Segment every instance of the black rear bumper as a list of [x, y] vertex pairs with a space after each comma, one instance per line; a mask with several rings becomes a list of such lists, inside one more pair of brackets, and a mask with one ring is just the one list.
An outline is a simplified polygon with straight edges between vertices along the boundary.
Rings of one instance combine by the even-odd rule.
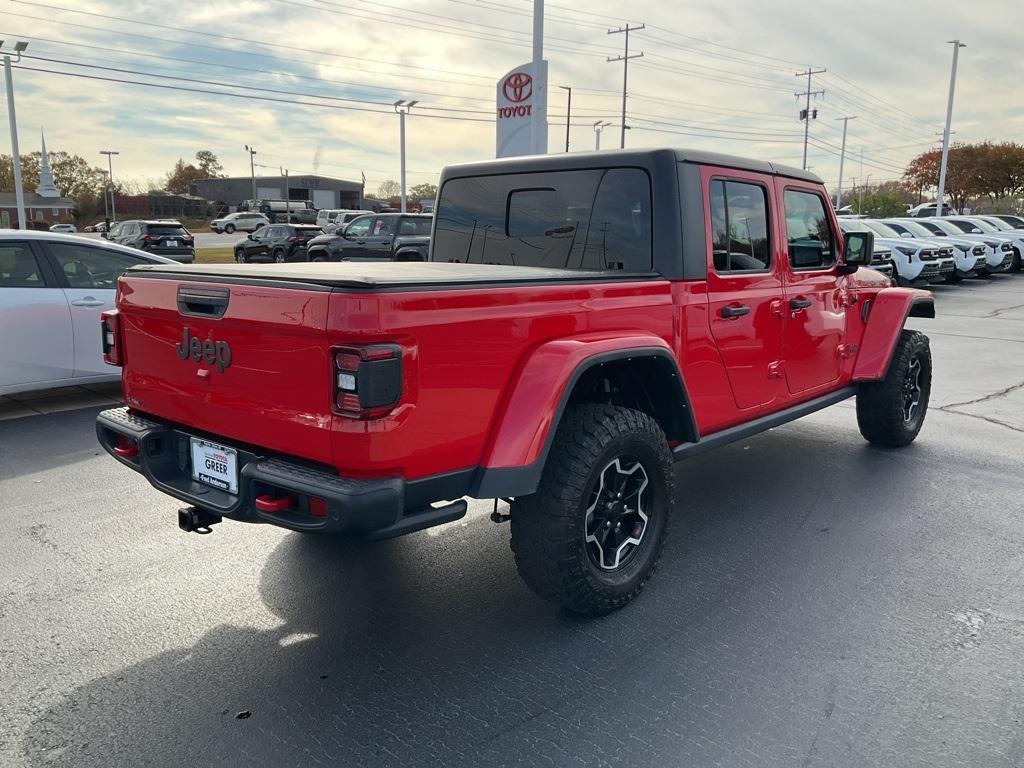
[[[436, 508], [428, 505], [406, 508], [406, 483], [402, 477], [372, 478], [348, 478], [302, 460], [274, 455], [138, 414], [124, 407], [103, 411], [97, 416], [96, 427], [99, 442], [115, 459], [145, 476], [153, 487], [212, 514], [241, 522], [267, 523], [295, 530], [351, 533], [373, 539], [388, 538], [461, 518], [466, 513], [466, 501], [455, 501]], [[192, 479], [190, 437], [203, 437], [236, 450], [239, 474], [237, 495]], [[286, 508], [272, 512], [259, 510], [256, 499], [278, 499], [291, 498]], [[316, 515], [310, 499], [326, 501], [326, 514]]]

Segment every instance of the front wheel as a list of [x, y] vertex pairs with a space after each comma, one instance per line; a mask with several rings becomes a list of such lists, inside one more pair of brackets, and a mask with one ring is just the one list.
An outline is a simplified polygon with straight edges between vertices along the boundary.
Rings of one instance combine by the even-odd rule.
[[228, 234], [233, 234], [235, 231], [235, 226], [232, 224], [228, 224], [224, 227], [224, 231]]
[[918, 331], [902, 330], [885, 377], [879, 381], [862, 384], [857, 394], [856, 405], [858, 425], [863, 437], [873, 444], [894, 447], [906, 446], [913, 442], [923, 425], [929, 402], [932, 373], [932, 362], [928, 337]]
[[245, 263], [246, 261], [245, 254], [243, 250], [239, 249], [234, 251], [235, 261], [238, 263]]
[[600, 404], [581, 404], [568, 408], [558, 429], [535, 494], [514, 499], [511, 511], [511, 545], [520, 576], [535, 593], [579, 614], [597, 616], [618, 609], [638, 595], [657, 566], [667, 533], [673, 504], [674, 484], [672, 459], [664, 432], [650, 416], [632, 409]]

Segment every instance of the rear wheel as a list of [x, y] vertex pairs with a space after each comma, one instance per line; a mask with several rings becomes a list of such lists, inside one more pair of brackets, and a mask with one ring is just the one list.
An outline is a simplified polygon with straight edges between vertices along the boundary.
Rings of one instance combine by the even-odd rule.
[[235, 231], [235, 227], [234, 225], [229, 223], [224, 227], [224, 231], [228, 234], [233, 234]]
[[920, 332], [903, 330], [886, 374], [882, 380], [861, 385], [857, 395], [856, 406], [858, 423], [862, 436], [873, 444], [895, 447], [908, 446], [917, 436], [923, 425], [929, 402], [932, 370], [932, 363], [928, 338]]
[[284, 249], [275, 249], [273, 253], [273, 260], [277, 263], [284, 263], [286, 260], [286, 255]]
[[567, 410], [553, 443], [536, 493], [513, 500], [511, 515], [511, 544], [520, 576], [537, 595], [558, 602], [568, 610], [585, 615], [600, 615], [622, 607], [639, 593], [655, 569], [667, 534], [674, 493], [672, 459], [664, 432], [650, 416], [635, 410], [603, 404], [579, 404]]

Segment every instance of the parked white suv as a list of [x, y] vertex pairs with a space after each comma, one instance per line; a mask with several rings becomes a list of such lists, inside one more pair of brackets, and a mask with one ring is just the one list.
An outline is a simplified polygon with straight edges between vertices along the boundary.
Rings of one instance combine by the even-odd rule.
[[952, 247], [955, 264], [955, 271], [948, 279], [955, 282], [966, 278], [977, 277], [980, 273], [987, 272], [988, 248], [985, 244], [972, 240], [953, 237], [940, 237], [922, 224], [919, 219], [907, 218], [886, 219], [885, 223], [903, 237], [918, 239], [942, 247]]
[[[1014, 255], [1010, 266], [1007, 271], [1014, 272], [1020, 272], [1022, 264], [1022, 254], [1024, 254], [1024, 232], [1015, 230], [1000, 220], [990, 221], [982, 216], [949, 216], [946, 220], [963, 230], [978, 234], [988, 234], [1007, 238], [1011, 240]], [[999, 222], [998, 226], [995, 221]]]
[[268, 217], [258, 212], [235, 212], [221, 218], [214, 219], [210, 223], [210, 229], [218, 233], [225, 232], [229, 234], [239, 231], [253, 232], [261, 227], [270, 223]]
[[985, 244], [988, 250], [986, 268], [978, 274], [988, 274], [1006, 271], [1013, 262], [1014, 255], [1012, 242], [1010, 238], [990, 234], [966, 233], [959, 227], [941, 218], [930, 217], [919, 220], [921, 224], [940, 237], [951, 237], [971, 240]]

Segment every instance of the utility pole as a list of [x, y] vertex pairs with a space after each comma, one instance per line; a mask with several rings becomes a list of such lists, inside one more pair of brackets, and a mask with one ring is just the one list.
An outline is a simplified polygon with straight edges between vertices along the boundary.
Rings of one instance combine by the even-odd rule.
[[251, 188], [253, 205], [257, 199], [257, 189], [255, 175], [255, 168], [254, 157], [257, 152], [256, 152], [255, 148], [245, 145], [245, 149], [249, 154], [250, 158], [251, 180]]
[[633, 58], [639, 58], [644, 56], [644, 52], [630, 55], [629, 50], [629, 31], [637, 31], [645, 29], [645, 24], [631, 27], [628, 23], [624, 27], [614, 30], [608, 30], [607, 35], [625, 33], [624, 55], [615, 57], [607, 57], [607, 62], [623, 61], [623, 79], [621, 123], [620, 148], [624, 148], [625, 144], [628, 71], [628, 61]]
[[565, 144], [565, 152], [569, 153], [570, 139], [571, 109], [571, 104], [572, 86], [561, 86], [560, 84], [559, 88], [567, 91], [568, 95], [567, 104], [567, 118]]
[[943, 143], [936, 203], [936, 215], [940, 217], [943, 213], [943, 208], [948, 157], [950, 128], [952, 115], [959, 49], [967, 46], [957, 39], [947, 42], [953, 45], [953, 54], [945, 125], [943, 135]]
[[[795, 73], [797, 77], [807, 77], [807, 87], [805, 92], [798, 92], [794, 94], [796, 97], [805, 96], [806, 100], [805, 107], [801, 114], [801, 118], [805, 123], [805, 129], [803, 153], [803, 167], [806, 171], [807, 165], [807, 154], [809, 134], [809, 124], [812, 117], [810, 106], [811, 97], [824, 96], [825, 90], [812, 91], [811, 80], [812, 75], [826, 72], [825, 68], [814, 70], [810, 67], [804, 72]], [[814, 110], [813, 119], [817, 118], [817, 110]]]
[[844, 164], [848, 122], [852, 119], [856, 119], [857, 116], [846, 116], [839, 118], [834, 118], [843, 121], [843, 131], [839, 170], [839, 176], [836, 199], [836, 210], [838, 211], [841, 207], [842, 191]]
[[[19, 229], [27, 229], [27, 224], [20, 163], [20, 152], [18, 143], [17, 126], [10, 54], [6, 53], [3, 56], [6, 88], [6, 92], [10, 129], [12, 152], [12, 165]], [[17, 55], [15, 62], [20, 62], [23, 51], [27, 49], [29, 43], [22, 41], [17, 41], [13, 49]]]
[[595, 152], [600, 150], [601, 133], [604, 127], [611, 125], [611, 123], [607, 121], [597, 121], [592, 125], [595, 133]]
[[108, 160], [108, 182], [110, 197], [110, 212], [112, 221], [116, 221], [116, 214], [112, 168], [112, 155], [119, 155], [119, 151], [101, 150], [100, 155], [106, 155]]
[[286, 204], [286, 218], [288, 222], [292, 222], [292, 213], [290, 205], [289, 174], [288, 169], [279, 166], [281, 174], [284, 180], [284, 192], [283, 197]]
[[405, 127], [405, 118], [411, 108], [418, 103], [418, 99], [410, 101], [400, 100], [393, 104], [395, 111], [400, 117], [400, 175], [401, 197], [401, 213], [407, 213], [406, 171], [406, 150]]
[[533, 154], [546, 154], [548, 150], [547, 104], [548, 92], [547, 73], [543, 59], [544, 17], [544, 0], [534, 0], [533, 9], [532, 67], [536, 79], [534, 84], [535, 94], [533, 113], [531, 117], [531, 149]]

